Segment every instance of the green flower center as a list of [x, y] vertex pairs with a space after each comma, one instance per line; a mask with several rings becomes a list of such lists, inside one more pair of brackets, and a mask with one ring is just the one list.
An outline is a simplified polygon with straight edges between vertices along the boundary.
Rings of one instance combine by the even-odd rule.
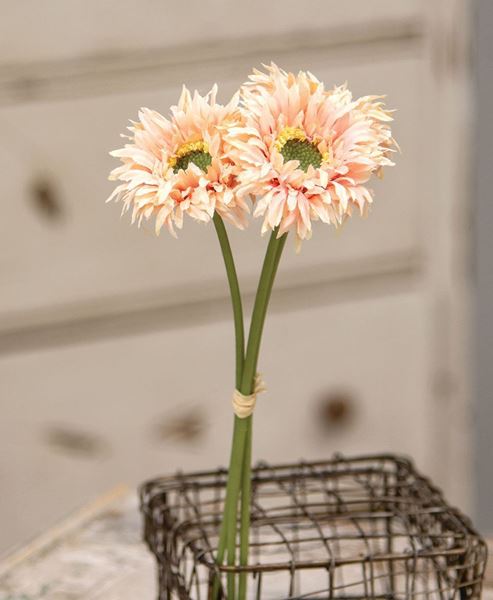
[[185, 170], [192, 163], [199, 167], [205, 173], [212, 162], [212, 158], [209, 152], [208, 144], [202, 140], [198, 140], [194, 141], [190, 141], [183, 144], [178, 148], [174, 156], [169, 157], [169, 166], [173, 168], [174, 173], [177, 173], [181, 169]]
[[280, 152], [286, 162], [292, 160], [298, 160], [302, 170], [306, 172], [310, 165], [317, 169], [321, 166], [323, 158], [316, 145], [307, 140], [293, 139], [288, 139], [282, 146]]
[[192, 163], [199, 167], [203, 172], [207, 171], [208, 166], [211, 166], [212, 158], [209, 152], [201, 150], [193, 150], [178, 158], [177, 159], [173, 169], [174, 173], [176, 173], [181, 169], [186, 170], [190, 163]]

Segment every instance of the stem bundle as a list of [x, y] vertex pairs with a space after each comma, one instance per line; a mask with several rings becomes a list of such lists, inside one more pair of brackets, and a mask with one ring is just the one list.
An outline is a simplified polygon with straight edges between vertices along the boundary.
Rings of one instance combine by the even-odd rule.
[[[235, 265], [225, 227], [220, 216], [215, 212], [214, 221], [226, 269], [232, 301], [235, 329], [236, 365], [236, 387], [243, 395], [249, 395], [253, 392], [262, 335], [268, 305], [275, 277], [287, 235], [278, 236], [277, 228], [272, 232], [268, 245], [257, 289], [248, 338], [246, 354], [244, 348], [244, 331], [242, 302]], [[237, 558], [236, 554], [238, 527], [238, 506], [241, 494], [239, 558], [240, 566], [246, 566], [248, 562], [250, 518], [251, 488], [252, 416], [242, 419], [235, 415], [230, 461], [222, 525], [220, 531], [216, 562], [221, 565], [226, 557], [228, 566], [235, 566]], [[227, 574], [227, 600], [235, 600], [238, 592], [238, 600], [245, 600], [247, 588], [247, 574], [241, 572], [237, 591], [235, 574], [231, 572]], [[216, 577], [213, 588], [212, 598], [216, 600], [219, 589], [219, 581]]]

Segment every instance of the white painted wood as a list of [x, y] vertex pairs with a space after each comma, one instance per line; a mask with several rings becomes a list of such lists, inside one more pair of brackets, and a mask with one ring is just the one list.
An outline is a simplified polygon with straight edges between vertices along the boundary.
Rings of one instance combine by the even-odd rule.
[[429, 335], [433, 373], [430, 385], [433, 390], [433, 418], [438, 424], [447, 421], [448, 425], [430, 448], [430, 461], [448, 460], [447, 477], [442, 482], [449, 492], [449, 498], [467, 511], [472, 511], [474, 506], [474, 473], [472, 447], [474, 406], [471, 391], [471, 318], [472, 270], [471, 255], [472, 231], [469, 225], [474, 205], [473, 191], [475, 184], [471, 176], [472, 148], [475, 142], [471, 139], [471, 60], [473, 31], [471, 27], [472, 5], [468, 0], [441, 0], [428, 6], [430, 29], [429, 50], [432, 61], [432, 76], [425, 92], [433, 102], [423, 121], [424, 130], [431, 128], [435, 131], [430, 162], [426, 170], [434, 171], [429, 190], [433, 199], [423, 221], [422, 233], [428, 259], [428, 265], [423, 282], [430, 300]]
[[[165, 234], [156, 239], [152, 224], [140, 231], [119, 217], [121, 207], [103, 203], [114, 185], [106, 181], [109, 170], [118, 163], [107, 155], [107, 151], [122, 143], [119, 135], [141, 104], [164, 110], [177, 99], [179, 89], [164, 89], [160, 93], [141, 91], [102, 98], [24, 105], [0, 109], [0, 122], [6, 122], [7, 141], [0, 143], [0, 159], [9, 176], [0, 180], [0, 196], [16, 200], [4, 203], [4, 214], [0, 224], [0, 237], [5, 250], [0, 256], [2, 291], [0, 295], [0, 329], [57, 320], [62, 310], [64, 319], [76, 316], [80, 306], [90, 305], [89, 311], [99, 311], [102, 304], [110, 314], [114, 309], [114, 298], [126, 299], [126, 308], [135, 307], [135, 295], [153, 299], [171, 298], [173, 304], [225, 294], [223, 267], [213, 229], [188, 221], [178, 241]], [[420, 258], [422, 205], [428, 200], [424, 186], [426, 155], [413, 131], [423, 109], [416, 87], [425, 76], [426, 67], [419, 58], [390, 57], [370, 63], [331, 63], [312, 52], [306, 55], [306, 63], [330, 85], [348, 80], [355, 94], [387, 92], [389, 105], [400, 107], [394, 133], [405, 151], [398, 158], [398, 168], [388, 171], [384, 182], [375, 181], [376, 201], [370, 220], [366, 221], [356, 216], [339, 232], [326, 226], [317, 226], [313, 238], [297, 256], [290, 241], [283, 262], [289, 275], [284, 278], [291, 285], [310, 267], [316, 267], [315, 282], [339, 264], [364, 262], [364, 270], [368, 269], [368, 261], [393, 260], [400, 265], [403, 257]], [[255, 219], [248, 232], [232, 232], [232, 241], [245, 290], [253, 290], [266, 242], [259, 242], [260, 221]], [[59, 220], [51, 222], [36, 211], [30, 193], [32, 183], [39, 176], [52, 181], [64, 212]], [[224, 83], [224, 95], [231, 93], [247, 73], [239, 73]]]
[[[231, 398], [234, 366], [232, 328], [229, 320], [205, 325], [2, 358], [0, 362], [1, 436], [0, 470], [6, 492], [0, 496], [1, 543], [4, 548], [47, 527], [71, 509], [122, 480], [135, 485], [153, 475], [227, 464], [232, 420]], [[286, 308], [272, 313], [267, 324], [259, 369], [265, 373], [269, 391], [260, 397], [255, 418], [255, 456], [274, 462], [327, 457], [338, 451], [348, 454], [389, 450], [412, 455], [428, 473], [427, 450], [436, 433], [428, 419], [427, 358], [425, 319], [426, 307], [417, 294], [401, 294], [384, 298], [329, 306]], [[344, 426], [327, 429], [320, 425], [320, 396], [341, 390], [353, 399], [354, 417]], [[60, 430], [94, 436], [95, 444], [81, 447], [54, 434]], [[176, 434], [177, 424], [184, 420], [199, 428], [199, 433], [187, 441]], [[441, 474], [438, 466], [432, 476]]]
[[[233, 50], [239, 39], [254, 36], [272, 37], [302, 31], [308, 38], [314, 31], [365, 28], [369, 22], [378, 20], [389, 23], [418, 18], [422, 15], [423, 0], [408, 2], [396, 2], [392, 0], [348, 0], [344, 4], [332, 3], [328, 11], [325, 0], [313, 0], [306, 11], [296, 0], [277, 0], [268, 3], [258, 0], [232, 5], [226, 0], [215, 0], [205, 3], [198, 0], [190, 0], [186, 3], [162, 3], [155, 0], [106, 0], [91, 7], [83, 0], [53, 0], [43, 10], [35, 0], [29, 0], [11, 6], [2, 12], [0, 24], [0, 64], [8, 65], [31, 61], [73, 59], [88, 55], [98, 57], [129, 51], [134, 52], [161, 47], [182, 46], [184, 50], [199, 43], [213, 44], [218, 40], [224, 39], [230, 42]], [[43, 28], [38, 27], [41, 18], [43, 22]]]
[[[171, 16], [163, 3], [104, 2], [87, 10], [87, 2], [53, 2], [43, 9], [43, 28], [39, 28], [38, 2], [12, 3], [0, 21], [0, 143], [2, 215], [0, 222], [0, 355], [0, 484], [0, 549], [22, 541], [52, 525], [61, 516], [122, 479], [134, 485], [155, 473], [225, 464], [229, 446], [232, 337], [222, 265], [212, 230], [189, 224], [178, 242], [119, 222], [116, 209], [102, 203], [112, 186], [104, 181], [112, 163], [105, 152], [116, 145], [124, 123], [142, 103], [164, 110], [176, 98], [181, 81], [204, 90], [212, 78], [224, 83], [225, 92], [231, 92], [253, 63], [273, 58], [287, 68], [310, 68], [329, 84], [347, 79], [355, 93], [388, 92], [388, 104], [398, 108], [395, 132], [404, 152], [378, 189], [374, 212], [368, 222], [353, 219], [339, 235], [323, 227], [298, 257], [287, 247], [278, 287], [289, 288], [267, 328], [262, 361], [270, 391], [260, 402], [256, 426], [256, 452], [270, 460], [387, 449], [414, 455], [420, 467], [441, 484], [452, 501], [468, 511], [471, 505], [471, 407], [468, 359], [469, 300], [467, 219], [470, 206], [468, 161], [469, 19], [471, 4], [466, 0], [441, 0], [435, 3], [352, 0], [326, 9], [326, 2], [312, 2], [313, 11], [301, 10], [299, 2], [252, 2], [236, 6], [234, 15], [224, 2], [175, 4]], [[320, 391], [341, 389], [355, 396], [357, 409], [352, 423], [327, 435], [318, 427], [315, 409]], [[27, 190], [37, 176], [53, 180], [66, 212], [60, 222], [48, 222], [34, 211]], [[252, 291], [262, 254], [256, 222], [246, 235], [232, 235], [246, 292]], [[179, 423], [194, 427], [204, 419], [203, 435], [187, 441], [176, 436]], [[286, 396], [288, 408], [279, 429], [277, 398]], [[127, 316], [140, 335], [125, 338], [122, 322]], [[164, 422], [164, 441], [155, 432], [155, 424]], [[308, 310], [293, 310], [305, 294]], [[17, 355], [9, 353], [30, 347], [38, 349]], [[72, 334], [79, 344], [65, 347]], [[122, 586], [111, 597], [124, 598]], [[86, 338], [76, 330], [91, 329]], [[193, 9], [194, 19], [182, 20]]]
[[209, 86], [211, 80], [221, 81], [237, 77], [239, 73], [249, 73], [253, 65], [264, 64], [274, 60], [283, 65], [306, 69], [308, 53], [314, 54], [327, 65], [351, 57], [362, 62], [371, 62], [377, 58], [416, 55], [424, 38], [424, 23], [414, 20], [382, 21], [377, 18], [363, 26], [348, 26], [317, 29], [309, 32], [297, 29], [285, 34], [280, 33], [269, 36], [250, 35], [238, 37], [234, 42], [217, 39], [212, 42], [198, 42], [191, 45], [151, 49], [131, 50], [101, 55], [82, 56], [76, 59], [22, 63], [0, 69], [0, 105], [15, 105], [28, 102], [67, 99], [136, 90], [159, 90], [180, 86], [184, 81]]
[[473, 253], [473, 259], [475, 266], [475, 294], [472, 302], [474, 306], [471, 349], [473, 357], [472, 378], [474, 382], [473, 395], [477, 402], [474, 414], [475, 437], [473, 437], [477, 486], [476, 508], [479, 522], [486, 531], [493, 532], [493, 479], [491, 475], [491, 456], [493, 452], [493, 439], [491, 433], [491, 425], [493, 421], [493, 403], [490, 398], [493, 387], [493, 371], [491, 367], [493, 360], [493, 321], [491, 317], [491, 308], [493, 304], [493, 271], [491, 267], [491, 257], [493, 253], [493, 238], [491, 234], [491, 223], [493, 223], [493, 206], [491, 202], [491, 191], [493, 184], [493, 172], [489, 158], [491, 141], [493, 137], [493, 122], [489, 117], [493, 99], [493, 79], [488, 75], [493, 61], [493, 39], [490, 34], [493, 23], [493, 4], [487, 0], [481, 0], [477, 2], [474, 23], [477, 34], [475, 41], [476, 55], [476, 83], [477, 94], [474, 102], [475, 126], [473, 127], [477, 161], [472, 170], [476, 184], [474, 193], [476, 212], [473, 218], [475, 234]]

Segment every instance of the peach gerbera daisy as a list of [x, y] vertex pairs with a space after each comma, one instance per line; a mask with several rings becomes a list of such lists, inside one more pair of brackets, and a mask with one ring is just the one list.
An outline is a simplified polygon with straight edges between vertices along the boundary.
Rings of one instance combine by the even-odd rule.
[[345, 85], [326, 91], [323, 84], [309, 72], [287, 73], [271, 63], [266, 73], [255, 70], [241, 90], [243, 124], [231, 128], [226, 138], [230, 155], [238, 169], [238, 196], [251, 195], [255, 198], [254, 216], [264, 216], [262, 232], [279, 227], [279, 235], [294, 229], [298, 243], [311, 237], [313, 220], [340, 225], [356, 206], [363, 215], [372, 201], [372, 194], [364, 185], [373, 173], [379, 173], [383, 166], [394, 165], [389, 156], [394, 144], [388, 123], [392, 118], [384, 108], [380, 96], [367, 96], [354, 100]]
[[129, 143], [110, 154], [121, 159], [122, 165], [111, 171], [110, 180], [122, 181], [107, 200], [123, 201], [123, 213], [132, 208], [132, 223], [155, 217], [156, 233], [164, 226], [175, 236], [174, 226], [181, 229], [185, 213], [197, 221], [208, 222], [216, 210], [220, 215], [240, 228], [245, 226], [248, 207], [244, 199], [237, 199], [233, 192], [236, 181], [232, 162], [225, 156], [223, 144], [224, 128], [231, 123], [241, 124], [241, 116], [238, 110], [238, 93], [226, 106], [216, 103], [217, 85], [206, 96], [202, 96], [196, 91], [193, 95], [184, 87], [177, 106], [172, 106], [169, 120], [157, 112], [146, 108], [140, 109], [137, 122], [131, 122]]

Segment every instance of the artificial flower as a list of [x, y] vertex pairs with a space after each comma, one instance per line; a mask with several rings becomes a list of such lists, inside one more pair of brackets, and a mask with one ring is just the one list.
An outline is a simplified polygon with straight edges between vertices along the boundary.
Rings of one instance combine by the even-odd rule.
[[177, 106], [171, 107], [171, 115], [169, 120], [155, 111], [143, 107], [139, 112], [137, 122], [132, 122], [128, 128], [131, 133], [125, 146], [109, 154], [121, 160], [122, 164], [111, 172], [110, 179], [121, 181], [107, 200], [123, 201], [123, 213], [132, 208], [132, 222], [146, 220], [154, 216], [156, 233], [164, 226], [175, 236], [175, 227], [182, 228], [184, 216], [188, 215], [197, 221], [208, 222], [216, 211], [239, 228], [244, 228], [249, 209], [244, 199], [237, 199], [234, 193], [236, 182], [234, 166], [224, 152], [224, 135], [227, 125], [233, 123], [240, 124], [241, 115], [238, 110], [238, 93], [226, 106], [216, 103], [217, 86], [203, 97], [196, 91], [193, 95], [184, 87]]
[[241, 90], [243, 123], [230, 128], [226, 140], [229, 147], [228, 152], [238, 171], [237, 197], [252, 196], [255, 202], [254, 216], [263, 216], [262, 232], [279, 227], [279, 236], [292, 229], [295, 233], [297, 242], [311, 238], [313, 220], [320, 220], [325, 223], [339, 225], [350, 215], [355, 207], [364, 215], [373, 199], [371, 191], [365, 186], [373, 173], [380, 174], [382, 167], [394, 165], [389, 156], [395, 145], [388, 124], [392, 119], [390, 111], [385, 110], [381, 96], [366, 96], [355, 100], [345, 85], [327, 91], [322, 83], [309, 72], [287, 73], [272, 63], [264, 72], [255, 70]]

